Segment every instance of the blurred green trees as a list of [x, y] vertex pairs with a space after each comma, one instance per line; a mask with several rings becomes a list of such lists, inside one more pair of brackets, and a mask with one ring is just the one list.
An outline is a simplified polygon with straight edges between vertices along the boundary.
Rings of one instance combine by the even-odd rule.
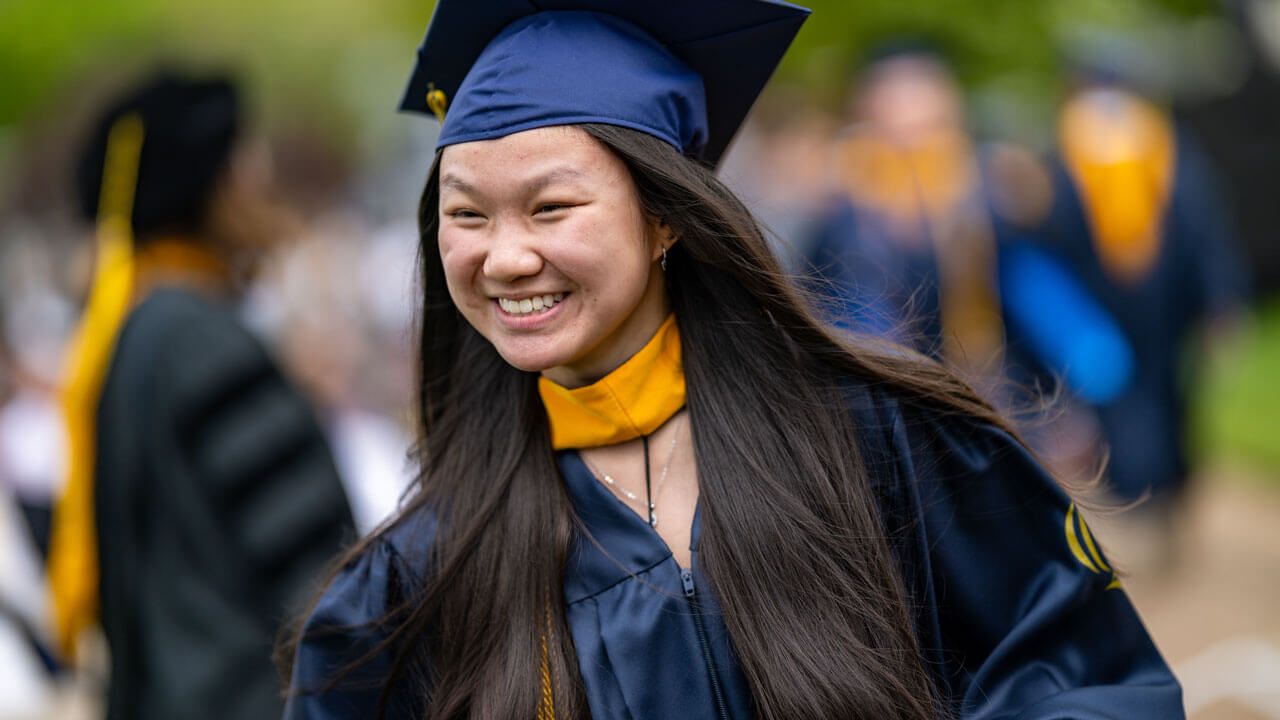
[[[81, 94], [94, 91], [90, 84], [129, 76], [159, 62], [232, 71], [246, 79], [262, 117], [270, 123], [301, 115], [324, 131], [342, 133], [349, 123], [352, 87], [400, 86], [431, 8], [426, 3], [407, 0], [83, 0], [5, 0], [0, 3], [0, 66], [5, 81], [0, 86], [0, 127], [38, 122]], [[352, 78], [356, 68], [371, 70], [374, 77]], [[370, 47], [381, 54], [369, 68]]]
[[[424, 0], [25, 0], [0, 0], [0, 127], [22, 126], [38, 120], [104, 73], [123, 75], [160, 58], [232, 68], [247, 77], [268, 123], [302, 113], [318, 128], [341, 135], [350, 125], [352, 112], [391, 111], [430, 13], [431, 3]], [[779, 74], [806, 87], [826, 102], [837, 101], [856, 58], [885, 35], [908, 33], [929, 37], [953, 53], [961, 76], [970, 85], [1000, 81], [1012, 83], [1014, 92], [1052, 92], [1056, 70], [1056, 33], [1064, 24], [1081, 22], [1120, 27], [1142, 28], [1154, 16], [1211, 12], [1212, 0], [827, 0], [813, 0], [814, 12]]]
[[1280, 323], [1280, 300], [1272, 298], [1263, 302], [1251, 324], [1230, 348], [1218, 348], [1220, 355], [1208, 367], [1203, 383], [1197, 387], [1191, 418], [1197, 461], [1210, 467], [1223, 463], [1247, 466], [1280, 484]]
[[[160, 61], [234, 71], [246, 80], [257, 119], [274, 128], [306, 128], [340, 150], [354, 148], [399, 121], [393, 112], [433, 6], [425, 0], [0, 0], [0, 165], [27, 131], [59, 123], [83, 99]], [[818, 104], [838, 110], [857, 60], [884, 38], [906, 35], [930, 40], [951, 55], [962, 82], [980, 94], [994, 92], [1034, 109], [1051, 110], [1059, 91], [1059, 65], [1063, 32], [1080, 24], [1138, 32], [1172, 20], [1216, 13], [1217, 0], [811, 0], [814, 12], [779, 71], [779, 80], [803, 87]], [[1280, 402], [1274, 377], [1280, 362], [1280, 307], [1273, 306], [1260, 317], [1256, 342], [1242, 351], [1241, 365], [1212, 373], [1197, 405], [1194, 422], [1203, 454], [1251, 460], [1274, 473], [1280, 468], [1273, 415]]]

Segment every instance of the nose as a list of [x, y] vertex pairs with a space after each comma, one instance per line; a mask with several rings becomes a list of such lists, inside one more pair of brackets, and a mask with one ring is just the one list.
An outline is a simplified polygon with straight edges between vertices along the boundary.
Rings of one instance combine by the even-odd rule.
[[486, 277], [492, 280], [505, 283], [536, 275], [542, 270], [543, 259], [528, 236], [522, 233], [507, 230], [498, 232], [490, 247], [483, 264], [483, 271]]

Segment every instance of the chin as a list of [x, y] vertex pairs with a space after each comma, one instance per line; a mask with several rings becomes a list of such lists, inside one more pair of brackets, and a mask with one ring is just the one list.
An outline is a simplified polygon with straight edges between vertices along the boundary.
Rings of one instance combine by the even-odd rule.
[[507, 347], [495, 346], [500, 356], [510, 365], [519, 370], [538, 373], [565, 364], [571, 360], [563, 353], [532, 351], [528, 349]]
[[502, 354], [503, 359], [510, 365], [519, 370], [527, 372], [540, 373], [545, 370], [555, 366], [555, 364], [530, 360], [520, 357], [513, 357], [508, 355]]

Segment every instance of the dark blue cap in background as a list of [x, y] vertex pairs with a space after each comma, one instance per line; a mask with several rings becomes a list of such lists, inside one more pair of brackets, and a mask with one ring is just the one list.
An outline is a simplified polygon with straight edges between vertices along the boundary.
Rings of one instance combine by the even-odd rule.
[[131, 228], [139, 242], [150, 235], [200, 232], [208, 202], [220, 175], [228, 164], [240, 126], [240, 105], [236, 89], [229, 78], [217, 77], [203, 78], [162, 71], [129, 90], [101, 114], [80, 153], [76, 173], [81, 215], [88, 222], [97, 218], [109, 134], [116, 121], [127, 114], [137, 114], [143, 122], [144, 132], [132, 209]]
[[806, 9], [775, 0], [702, 0], [690, 3], [671, 0], [555, 0], [534, 3], [529, 0], [440, 0], [432, 17], [400, 109], [424, 112], [445, 110], [439, 146], [501, 136], [536, 127], [591, 122], [621, 125], [646, 132], [709, 164], [716, 164], [808, 14]]

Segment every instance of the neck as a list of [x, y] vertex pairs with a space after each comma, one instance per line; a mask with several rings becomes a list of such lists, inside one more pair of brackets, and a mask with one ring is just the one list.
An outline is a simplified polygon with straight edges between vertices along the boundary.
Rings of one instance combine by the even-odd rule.
[[157, 287], [183, 287], [214, 295], [222, 296], [231, 294], [233, 286], [231, 269], [223, 257], [195, 238], [174, 236], [166, 236], [152, 240], [137, 250], [135, 254], [135, 277], [133, 297], [138, 302]]

